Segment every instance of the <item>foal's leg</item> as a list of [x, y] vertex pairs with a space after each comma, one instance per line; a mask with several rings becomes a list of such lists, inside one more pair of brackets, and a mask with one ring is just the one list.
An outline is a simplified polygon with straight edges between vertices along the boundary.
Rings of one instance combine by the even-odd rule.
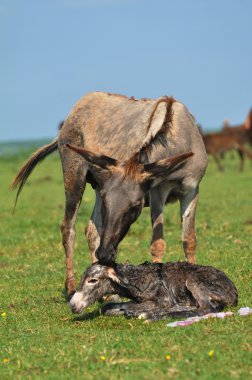
[[188, 317], [198, 315], [197, 311], [195, 306], [177, 306], [172, 308], [165, 304], [165, 303], [161, 306], [152, 301], [146, 301], [141, 303], [129, 302], [108, 304], [103, 307], [102, 312], [104, 314], [107, 316], [118, 316], [123, 315], [127, 317], [131, 317], [143, 319], [151, 321], [155, 321], [165, 319], [169, 317]]
[[147, 301], [140, 303], [133, 302], [129, 302], [115, 303], [111, 303], [104, 306], [102, 310], [103, 314], [107, 315], [108, 316], [113, 316], [124, 315], [130, 317], [137, 317], [144, 313], [151, 312], [156, 309], [156, 305], [157, 304], [152, 301]]
[[63, 161], [63, 170], [66, 202], [65, 207], [65, 213], [63, 221], [61, 225], [62, 240], [65, 251], [66, 261], [66, 280], [65, 284], [68, 295], [74, 294], [75, 289], [75, 284], [73, 264], [73, 255], [75, 236], [75, 225], [77, 214], [85, 187], [86, 181], [85, 183], [87, 168], [83, 159], [77, 156], [77, 154], [70, 151], [66, 152]]
[[170, 308], [170, 307], [163, 305], [165, 306], [153, 308], [153, 310], [147, 311], [149, 310], [145, 310], [140, 314], [138, 316], [139, 319], [144, 319], [148, 321], [156, 321], [163, 320], [169, 318], [184, 318], [198, 316], [199, 314], [196, 307], [192, 306], [178, 306]]
[[182, 237], [183, 247], [185, 255], [187, 261], [191, 263], [195, 263], [196, 238], [195, 229], [195, 216], [198, 199], [198, 185], [196, 188], [192, 189], [185, 194], [180, 200], [180, 211], [182, 227]]
[[152, 262], [161, 262], [166, 249], [166, 243], [164, 239], [164, 230], [163, 226], [164, 222], [164, 217], [163, 213], [165, 202], [168, 196], [170, 189], [166, 184], [162, 184], [156, 188], [155, 188], [150, 191], [150, 207], [152, 227], [153, 231], [152, 232], [151, 248]]
[[96, 200], [93, 212], [90, 220], [89, 221], [85, 230], [85, 232], [89, 247], [91, 256], [92, 263], [96, 262], [97, 260], [95, 253], [100, 244], [100, 237], [102, 229], [101, 207], [102, 201], [99, 190], [97, 187], [96, 192]]

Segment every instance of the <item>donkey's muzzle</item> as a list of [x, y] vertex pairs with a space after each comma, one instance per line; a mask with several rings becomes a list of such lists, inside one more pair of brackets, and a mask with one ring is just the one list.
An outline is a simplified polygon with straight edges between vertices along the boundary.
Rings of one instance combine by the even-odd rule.
[[108, 265], [109, 264], [114, 262], [116, 257], [116, 251], [112, 245], [111, 245], [106, 249], [102, 247], [99, 247], [96, 252], [96, 254], [98, 261], [102, 264]]

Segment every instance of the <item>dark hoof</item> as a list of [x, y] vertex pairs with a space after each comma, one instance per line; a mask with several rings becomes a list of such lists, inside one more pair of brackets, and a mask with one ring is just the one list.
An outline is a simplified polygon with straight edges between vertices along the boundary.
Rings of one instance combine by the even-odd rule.
[[136, 318], [137, 316], [131, 311], [126, 311], [128, 310], [124, 311], [124, 314], [125, 318], [129, 318], [128, 319], [132, 318]]
[[119, 304], [118, 304], [113, 303], [105, 305], [102, 309], [102, 314], [106, 315], [107, 316], [115, 316], [124, 315], [125, 311], [123, 307]]
[[65, 283], [65, 287], [67, 294], [67, 296], [70, 298], [72, 298], [73, 294], [75, 293], [76, 289], [75, 281], [74, 280], [70, 280], [68, 282], [67, 279]]

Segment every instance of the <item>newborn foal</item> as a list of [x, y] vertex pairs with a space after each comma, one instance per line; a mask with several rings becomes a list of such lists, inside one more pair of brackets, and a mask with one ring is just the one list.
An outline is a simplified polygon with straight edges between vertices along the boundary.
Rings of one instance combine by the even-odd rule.
[[147, 262], [136, 266], [125, 264], [115, 264], [112, 266], [107, 266], [96, 263], [86, 269], [84, 273], [79, 287], [70, 302], [71, 310], [75, 313], [81, 313], [82, 310], [101, 298], [106, 295], [118, 295], [132, 300], [128, 302], [107, 304], [103, 309], [104, 315], [121, 315], [144, 318], [150, 320], [157, 320], [172, 316], [176, 317], [202, 315], [223, 310], [227, 306], [233, 306], [237, 305], [238, 299], [237, 289], [230, 279], [221, 271], [212, 267], [191, 264], [186, 262], [168, 263], [163, 264]]

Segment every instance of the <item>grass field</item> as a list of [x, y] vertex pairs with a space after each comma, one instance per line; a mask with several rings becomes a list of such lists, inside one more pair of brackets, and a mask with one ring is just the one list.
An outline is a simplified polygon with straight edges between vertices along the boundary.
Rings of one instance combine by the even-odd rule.
[[[57, 153], [48, 158], [36, 168], [20, 197], [15, 216], [11, 214], [14, 198], [8, 187], [17, 170], [30, 152], [23, 153], [5, 159], [0, 157], [0, 177], [1, 181], [0, 196], [1, 231], [0, 242], [1, 295], [0, 312], [1, 335], [0, 374], [1, 379], [192, 379], [249, 379], [252, 375], [252, 329], [251, 316], [241, 317], [235, 315], [223, 320], [207, 320], [187, 327], [167, 328], [167, 324], [170, 320], [147, 324], [137, 320], [120, 317], [109, 318], [99, 315], [93, 318], [91, 313], [99, 308], [98, 303], [81, 316], [72, 315], [64, 295], [65, 266], [59, 226], [63, 217], [64, 207], [64, 194], [60, 160]], [[252, 306], [251, 269], [252, 237], [252, 168], [247, 161], [244, 173], [238, 173], [238, 161], [226, 157], [225, 162], [226, 171], [220, 174], [211, 160], [201, 187], [197, 218], [197, 236], [198, 240], [197, 263], [212, 265], [224, 270], [237, 286], [239, 294], [239, 305], [234, 311], [243, 306]], [[139, 263], [150, 259], [149, 248], [151, 232], [149, 210], [145, 209], [119, 247], [118, 262]], [[89, 260], [89, 255], [83, 231], [93, 206], [93, 190], [88, 187], [85, 193], [77, 224], [77, 238], [75, 248], [75, 271], [78, 281]], [[166, 236], [167, 246], [166, 261], [184, 260], [180, 239], [179, 204], [174, 204], [166, 208]]]

